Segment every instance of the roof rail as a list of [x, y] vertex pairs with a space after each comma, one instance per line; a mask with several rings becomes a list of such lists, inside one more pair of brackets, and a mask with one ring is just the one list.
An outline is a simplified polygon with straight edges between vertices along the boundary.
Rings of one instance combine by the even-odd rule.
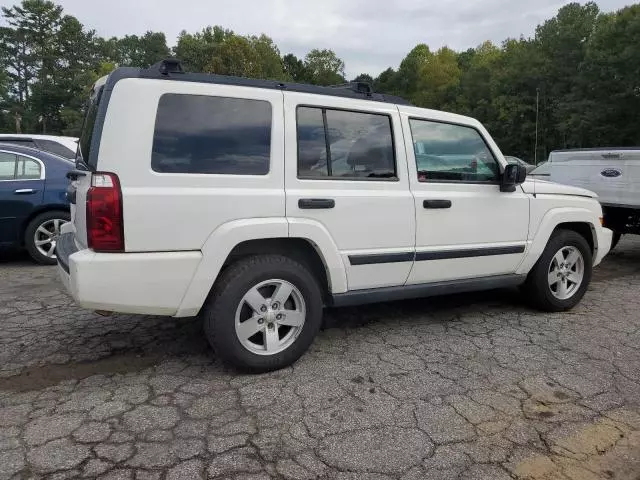
[[108, 84], [112, 85], [124, 78], [147, 78], [199, 83], [208, 83], [283, 90], [295, 92], [342, 97], [406, 105], [412, 105], [407, 100], [396, 96], [374, 92], [370, 84], [366, 82], [351, 82], [340, 85], [324, 86], [304, 84], [230, 76], [207, 73], [197, 73], [185, 72], [179, 60], [175, 58], [168, 58], [145, 69], [120, 67], [109, 76]]
[[374, 93], [372, 87], [369, 82], [356, 81], [352, 81], [342, 84], [332, 85], [328, 88], [342, 89], [346, 89], [369, 96], [370, 96]]
[[181, 63], [177, 58], [168, 58], [154, 64], [149, 68], [152, 70], [156, 70], [163, 75], [167, 75], [175, 73], [179, 73], [181, 74], [185, 73]]

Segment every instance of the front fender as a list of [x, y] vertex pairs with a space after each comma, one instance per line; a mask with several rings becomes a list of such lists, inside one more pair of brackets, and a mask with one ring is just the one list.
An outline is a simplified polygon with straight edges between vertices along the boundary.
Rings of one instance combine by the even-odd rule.
[[[600, 221], [596, 213], [592, 210], [586, 208], [574, 207], [558, 207], [547, 211], [540, 222], [534, 234], [527, 253], [523, 261], [515, 273], [522, 274], [527, 274], [538, 260], [543, 252], [553, 232], [560, 224], [567, 223], [583, 223], [588, 224], [591, 228], [592, 236], [594, 244], [594, 251], [598, 252], [598, 237], [596, 234], [596, 227], [600, 225]], [[594, 255], [594, 259], [598, 256]]]

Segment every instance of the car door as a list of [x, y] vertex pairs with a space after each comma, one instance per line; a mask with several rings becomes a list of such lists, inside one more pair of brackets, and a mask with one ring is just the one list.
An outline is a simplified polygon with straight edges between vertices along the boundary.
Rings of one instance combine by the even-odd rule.
[[285, 170], [286, 212], [290, 227], [290, 236], [296, 236], [307, 226], [327, 233], [340, 253], [347, 275], [348, 290], [353, 290], [402, 285], [406, 281], [413, 262], [415, 226], [413, 198], [409, 189], [405, 150], [402, 141], [402, 131], [397, 108], [392, 104], [291, 92], [285, 92]]
[[494, 153], [499, 151], [484, 129], [478, 124], [453, 123], [437, 111], [432, 118], [425, 117], [422, 110], [408, 108], [401, 113], [409, 162], [410, 185], [415, 199], [416, 223], [416, 259], [407, 283], [414, 284], [472, 278], [514, 273], [523, 258], [527, 245], [529, 217], [529, 198], [518, 185], [514, 193], [501, 192], [499, 183], [502, 169]]
[[43, 197], [44, 181], [44, 166], [39, 160], [16, 154], [10, 151], [0, 151], [0, 243], [6, 245], [13, 244], [19, 241], [22, 224], [36, 206], [41, 203]]

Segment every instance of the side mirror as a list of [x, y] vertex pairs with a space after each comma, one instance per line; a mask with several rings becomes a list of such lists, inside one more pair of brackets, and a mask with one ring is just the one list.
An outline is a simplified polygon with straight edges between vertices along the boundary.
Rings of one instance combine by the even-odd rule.
[[502, 178], [500, 186], [500, 191], [505, 192], [514, 192], [516, 189], [516, 185], [523, 183], [525, 181], [527, 172], [525, 167], [517, 164], [508, 164], [505, 168]]

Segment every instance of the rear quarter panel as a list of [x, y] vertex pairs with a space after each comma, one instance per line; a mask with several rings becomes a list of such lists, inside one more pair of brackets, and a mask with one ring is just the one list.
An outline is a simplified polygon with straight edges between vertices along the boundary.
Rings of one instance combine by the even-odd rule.
[[[115, 85], [108, 107], [102, 132], [97, 167], [99, 171], [112, 172], [118, 175], [122, 187], [125, 230], [125, 246], [127, 252], [200, 250], [212, 233], [221, 225], [238, 219], [254, 217], [262, 218], [285, 217], [283, 114], [282, 92], [275, 90], [265, 90], [235, 86], [129, 78], [120, 81]], [[270, 172], [266, 175], [238, 175], [157, 173], [151, 169], [151, 157], [156, 115], [160, 96], [168, 93], [218, 96], [236, 98], [254, 98], [270, 102], [272, 114]]]

